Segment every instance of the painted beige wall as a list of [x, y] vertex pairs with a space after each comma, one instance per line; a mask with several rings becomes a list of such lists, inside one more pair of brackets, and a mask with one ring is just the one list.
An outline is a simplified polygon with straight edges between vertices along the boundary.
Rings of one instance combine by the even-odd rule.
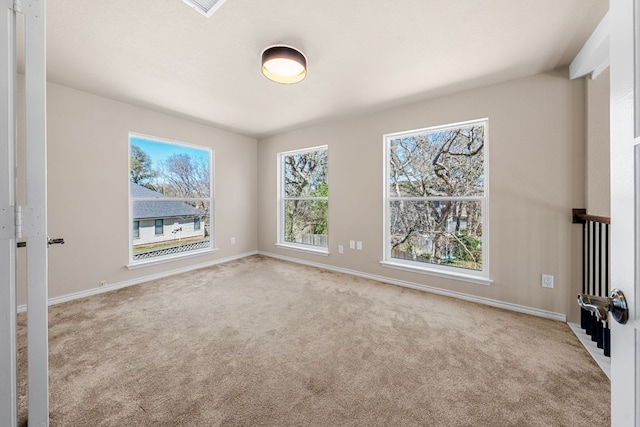
[[[96, 288], [103, 279], [110, 285], [258, 250], [526, 306], [574, 316], [572, 308], [579, 283], [579, 227], [570, 225], [570, 209], [585, 204], [585, 83], [568, 81], [566, 69], [374, 113], [315, 126], [266, 138], [260, 141], [196, 123], [84, 93], [53, 84], [48, 84], [49, 204], [49, 235], [65, 237], [67, 244], [50, 249], [50, 298]], [[490, 271], [494, 283], [489, 287], [380, 267], [382, 249], [382, 134], [479, 118], [489, 117]], [[212, 147], [215, 151], [215, 171], [217, 246], [220, 250], [214, 254], [133, 270], [124, 268], [128, 261], [127, 134], [131, 131]], [[324, 257], [276, 248], [276, 155], [279, 151], [329, 144], [330, 168], [330, 256]], [[544, 289], [539, 285], [542, 272], [555, 275], [556, 289]], [[348, 249], [348, 240], [363, 240], [362, 252]], [[345, 245], [345, 255], [337, 254], [337, 245]], [[19, 293], [19, 303], [24, 304], [24, 288]], [[236, 237], [237, 245], [229, 245], [230, 237]], [[102, 232], [101, 223], [111, 231]]]
[[[579, 279], [580, 228], [571, 224], [571, 208], [584, 205], [585, 139], [584, 81], [568, 81], [568, 70], [560, 70], [436, 99], [402, 106], [376, 113], [309, 127], [258, 140], [258, 247], [260, 251], [396, 279], [569, 315], [576, 291], [573, 286]], [[383, 251], [383, 134], [480, 118], [489, 117], [489, 213], [490, 275], [494, 282], [490, 287], [385, 268], [380, 265]], [[276, 158], [278, 152], [328, 144], [330, 194], [329, 201], [330, 255], [326, 257], [276, 248]], [[541, 288], [541, 273], [555, 275], [555, 289]], [[365, 248], [361, 251], [348, 249], [349, 240], [361, 240]], [[338, 254], [337, 246], [345, 244], [345, 254]]]
[[[103, 279], [109, 284], [116, 284], [167, 271], [256, 251], [257, 219], [256, 201], [257, 197], [257, 140], [247, 137], [52, 84], [47, 85], [48, 142], [48, 232], [51, 237], [65, 237], [66, 244], [51, 247], [49, 251], [49, 297], [56, 297], [96, 288]], [[170, 139], [212, 148], [214, 153], [215, 218], [216, 246], [220, 250], [215, 253], [132, 270], [126, 269], [129, 254], [128, 179], [128, 131]], [[24, 285], [19, 291], [19, 304], [25, 303]], [[236, 245], [230, 245], [231, 236], [236, 238]]]
[[587, 172], [586, 207], [589, 214], [610, 217], [610, 128], [610, 83], [609, 68], [594, 79], [585, 78], [587, 87], [586, 96], [587, 120]]

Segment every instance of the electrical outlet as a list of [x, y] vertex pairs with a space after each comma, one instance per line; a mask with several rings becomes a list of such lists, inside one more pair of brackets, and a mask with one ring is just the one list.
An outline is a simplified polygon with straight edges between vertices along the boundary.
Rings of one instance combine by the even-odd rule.
[[233, 237], [230, 239], [230, 243], [233, 245], [237, 244], [236, 243], [236, 239], [237, 238]]
[[363, 241], [357, 241], [356, 247], [357, 245], [357, 250], [362, 250], [363, 247], [362, 242]]
[[99, 286], [101, 287], [105, 286], [107, 283], [107, 281], [105, 280], [101, 280]]
[[542, 278], [541, 281], [542, 287], [549, 288], [554, 288], [554, 276], [552, 275], [542, 274]]
[[350, 249], [355, 249], [355, 242], [354, 240], [350, 240], [350, 244], [349, 245]]
[[339, 245], [338, 248], [338, 250], [339, 254], [343, 254], [344, 252], [344, 247], [343, 245]]

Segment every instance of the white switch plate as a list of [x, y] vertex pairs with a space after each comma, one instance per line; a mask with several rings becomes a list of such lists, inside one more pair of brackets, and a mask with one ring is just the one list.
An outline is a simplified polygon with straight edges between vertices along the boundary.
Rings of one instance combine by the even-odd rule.
[[341, 255], [342, 254], [344, 253], [344, 249], [343, 245], [339, 245], [338, 247], [338, 251]]
[[235, 237], [232, 237], [230, 241], [231, 244], [234, 245], [236, 244], [236, 240]]
[[554, 288], [554, 276], [552, 275], [543, 274], [542, 276], [542, 280], [541, 281], [542, 287], [549, 288]]
[[350, 249], [355, 249], [355, 242], [354, 240], [350, 240], [350, 241], [349, 245]]
[[362, 250], [362, 241], [357, 241], [357, 250]]

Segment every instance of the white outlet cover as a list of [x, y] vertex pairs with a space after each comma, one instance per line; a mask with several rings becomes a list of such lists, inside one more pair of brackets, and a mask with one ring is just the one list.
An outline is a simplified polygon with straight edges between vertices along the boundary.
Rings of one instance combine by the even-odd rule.
[[553, 288], [554, 286], [554, 277], [553, 275], [549, 275], [543, 274], [542, 277], [542, 287], [549, 288]]

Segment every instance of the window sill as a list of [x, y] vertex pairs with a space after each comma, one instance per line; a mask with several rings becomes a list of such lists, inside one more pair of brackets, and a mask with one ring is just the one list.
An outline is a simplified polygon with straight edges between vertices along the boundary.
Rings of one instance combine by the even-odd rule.
[[281, 244], [279, 243], [274, 245], [279, 248], [314, 254], [317, 255], [326, 256], [330, 255], [327, 248], [316, 248], [311, 246], [291, 244]]
[[432, 268], [418, 267], [390, 261], [381, 261], [380, 264], [384, 267], [416, 273], [434, 276], [449, 279], [468, 282], [486, 286], [490, 286], [494, 281], [486, 277], [468, 274], [438, 270]]
[[173, 255], [172, 256], [160, 257], [153, 259], [144, 260], [140, 261], [133, 261], [126, 265], [126, 268], [130, 270], [145, 267], [166, 263], [179, 260], [191, 258], [203, 255], [211, 254], [216, 252], [220, 249], [216, 248], [206, 249]]

